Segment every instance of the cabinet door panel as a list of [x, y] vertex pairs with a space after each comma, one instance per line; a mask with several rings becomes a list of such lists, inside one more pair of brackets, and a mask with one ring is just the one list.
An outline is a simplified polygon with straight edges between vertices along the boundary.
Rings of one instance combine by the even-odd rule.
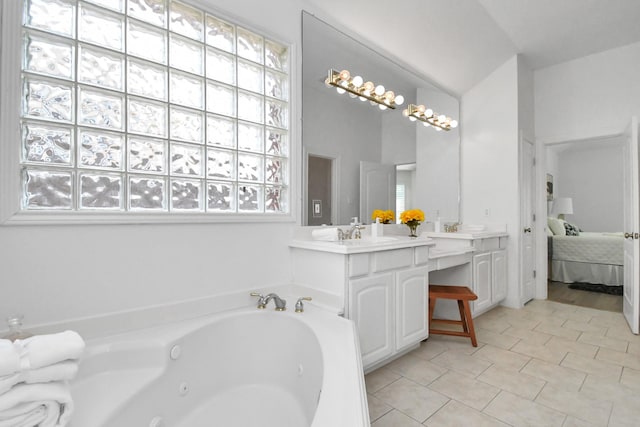
[[422, 267], [396, 273], [396, 350], [399, 351], [424, 339], [428, 336], [427, 314], [428, 310], [428, 268]]
[[473, 302], [473, 312], [475, 313], [483, 310], [490, 306], [492, 302], [491, 301], [492, 272], [491, 266], [492, 262], [491, 253], [478, 254], [473, 257], [473, 290], [479, 298]]
[[497, 303], [506, 297], [507, 289], [507, 257], [505, 249], [500, 251], [496, 251], [492, 253], [492, 302]]
[[393, 330], [394, 319], [393, 314], [394, 300], [393, 289], [393, 273], [350, 281], [349, 290], [349, 318], [355, 322], [358, 332], [363, 364], [365, 368], [391, 355], [394, 351]]

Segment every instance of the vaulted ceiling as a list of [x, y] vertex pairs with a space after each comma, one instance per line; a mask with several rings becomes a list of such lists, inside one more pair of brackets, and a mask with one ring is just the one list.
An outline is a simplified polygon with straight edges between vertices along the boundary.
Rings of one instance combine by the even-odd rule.
[[352, 35], [371, 42], [385, 52], [428, 77], [443, 88], [456, 95], [462, 95], [516, 53], [520, 53], [532, 69], [543, 68], [591, 54], [640, 41], [640, 1], [636, 0], [404, 0], [400, 1], [378, 0], [308, 0], [328, 20], [349, 31]]

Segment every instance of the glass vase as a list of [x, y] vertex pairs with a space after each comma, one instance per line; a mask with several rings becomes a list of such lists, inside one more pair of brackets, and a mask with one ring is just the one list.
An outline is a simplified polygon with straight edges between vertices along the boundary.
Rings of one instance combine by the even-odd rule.
[[416, 234], [417, 228], [420, 224], [420, 222], [416, 221], [410, 221], [405, 224], [409, 227], [410, 232], [409, 237], [415, 238], [418, 237], [417, 232]]

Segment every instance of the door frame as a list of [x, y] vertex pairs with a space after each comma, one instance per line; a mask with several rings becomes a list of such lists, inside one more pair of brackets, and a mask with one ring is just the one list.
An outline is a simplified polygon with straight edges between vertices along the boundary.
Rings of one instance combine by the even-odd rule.
[[546, 150], [548, 146], [581, 141], [597, 140], [623, 137], [624, 129], [620, 132], [578, 137], [562, 138], [536, 138], [537, 153], [536, 157], [537, 189], [537, 207], [536, 212], [537, 218], [544, 219], [544, 223], [538, 222], [539, 226], [537, 232], [536, 262], [538, 274], [536, 280], [536, 292], [535, 299], [548, 299], [548, 286], [547, 282], [548, 272], [548, 254], [547, 237], [546, 232], [547, 228], [546, 219], [548, 215], [547, 209], [546, 190]]
[[[538, 272], [537, 237], [539, 233], [540, 216], [538, 215], [537, 202], [537, 195], [540, 191], [540, 187], [538, 183], [538, 177], [540, 174], [537, 169], [537, 152], [535, 140], [525, 137], [521, 130], [519, 140], [519, 183], [520, 187], [519, 196], [519, 210], [520, 214], [519, 223], [520, 226], [518, 231], [519, 235], [519, 280], [520, 284], [519, 293], [520, 304], [523, 305], [532, 299], [536, 297], [537, 291]], [[533, 258], [532, 267], [536, 275], [533, 279], [533, 291], [531, 297], [526, 299], [524, 288], [525, 283], [524, 276], [525, 273], [524, 268], [525, 264], [524, 257], [525, 253], [524, 248], [525, 237], [523, 233], [523, 229], [528, 226], [532, 227], [531, 236], [531, 244], [533, 247]], [[531, 152], [532, 156], [531, 177], [526, 177], [524, 173], [525, 152], [524, 147], [525, 144], [531, 144], [532, 151]], [[525, 185], [531, 186], [531, 194], [529, 194], [530, 203], [529, 212], [533, 217], [529, 222], [525, 217], [523, 191]]]
[[333, 155], [325, 153], [318, 153], [309, 150], [303, 147], [303, 163], [302, 186], [303, 190], [302, 205], [302, 219], [301, 223], [304, 227], [308, 225], [308, 216], [309, 212], [308, 203], [308, 184], [309, 162], [309, 157], [312, 156], [331, 160], [332, 165], [331, 172], [331, 178], [332, 182], [331, 189], [331, 199], [332, 209], [331, 220], [332, 224], [337, 225], [340, 211], [339, 201], [340, 181], [340, 154]]

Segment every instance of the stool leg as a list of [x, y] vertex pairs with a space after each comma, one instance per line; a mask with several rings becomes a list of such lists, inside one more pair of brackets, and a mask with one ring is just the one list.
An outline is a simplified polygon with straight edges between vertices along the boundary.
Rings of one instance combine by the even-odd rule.
[[463, 302], [464, 306], [464, 309], [469, 329], [470, 339], [471, 337], [472, 345], [477, 348], [477, 343], [473, 321], [471, 314], [469, 302], [468, 300], [464, 300]]
[[429, 322], [428, 327], [430, 330], [432, 325], [433, 315], [434, 311], [436, 302], [436, 298], [429, 298]]
[[469, 333], [468, 324], [465, 313], [465, 309], [462, 300], [457, 300], [458, 307], [463, 329], [464, 333]]

